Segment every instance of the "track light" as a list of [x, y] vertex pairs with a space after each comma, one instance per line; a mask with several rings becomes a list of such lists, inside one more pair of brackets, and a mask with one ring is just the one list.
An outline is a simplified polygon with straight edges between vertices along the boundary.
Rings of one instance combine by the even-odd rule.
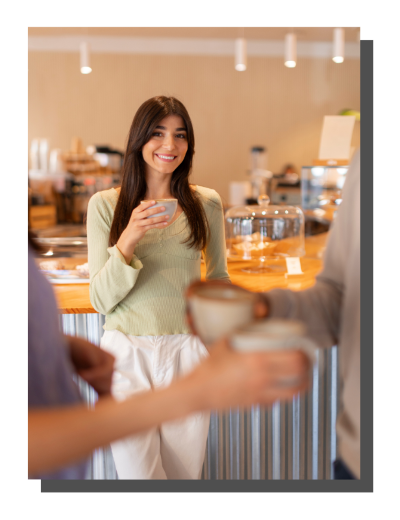
[[247, 43], [245, 39], [243, 38], [238, 38], [235, 42], [235, 69], [238, 71], [245, 71], [247, 67]]
[[342, 28], [336, 28], [334, 29], [333, 38], [333, 58], [332, 58], [335, 63], [342, 63], [344, 60], [344, 44], [345, 40], [344, 33], [344, 29]]
[[296, 36], [294, 33], [290, 33], [285, 36], [285, 59], [284, 63], [286, 67], [290, 68], [294, 68], [296, 66], [297, 54], [297, 49]]
[[92, 72], [92, 70], [90, 66], [90, 47], [88, 43], [86, 42], [82, 42], [80, 46], [80, 69], [82, 74], [88, 74]]

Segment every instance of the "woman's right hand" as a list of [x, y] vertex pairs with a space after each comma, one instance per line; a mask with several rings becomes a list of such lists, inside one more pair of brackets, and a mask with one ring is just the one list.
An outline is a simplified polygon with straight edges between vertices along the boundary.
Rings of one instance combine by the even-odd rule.
[[156, 202], [153, 200], [144, 202], [133, 210], [128, 225], [122, 233], [116, 245], [119, 250], [124, 257], [127, 264], [129, 265], [133, 256], [136, 245], [143, 237], [148, 230], [156, 228], [164, 228], [168, 223], [169, 216], [165, 215], [151, 218], [146, 218], [166, 210], [165, 207], [161, 207], [151, 208]]

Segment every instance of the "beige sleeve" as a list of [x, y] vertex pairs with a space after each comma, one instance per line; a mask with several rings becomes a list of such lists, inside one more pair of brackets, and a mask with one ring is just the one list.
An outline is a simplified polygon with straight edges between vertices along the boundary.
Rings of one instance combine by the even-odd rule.
[[90, 199], [88, 206], [87, 220], [88, 254], [90, 281], [90, 299], [93, 306], [98, 312], [106, 315], [112, 312], [116, 307], [128, 294], [134, 286], [143, 266], [139, 259], [134, 255], [129, 266], [116, 246], [108, 247], [109, 236], [113, 215], [112, 211], [106, 207], [100, 191]]

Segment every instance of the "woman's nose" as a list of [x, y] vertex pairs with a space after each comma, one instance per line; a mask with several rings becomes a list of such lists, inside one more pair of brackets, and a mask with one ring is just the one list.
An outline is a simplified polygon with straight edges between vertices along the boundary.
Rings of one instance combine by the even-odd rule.
[[164, 147], [170, 150], [174, 148], [175, 144], [173, 135], [169, 135], [165, 136], [163, 144]]

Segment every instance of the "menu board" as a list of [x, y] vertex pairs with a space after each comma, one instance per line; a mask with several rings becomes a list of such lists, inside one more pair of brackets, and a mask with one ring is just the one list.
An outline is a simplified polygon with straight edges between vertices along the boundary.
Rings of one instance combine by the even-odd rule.
[[321, 137], [319, 153], [319, 159], [325, 160], [334, 159], [350, 159], [351, 142], [355, 120], [355, 116], [345, 116], [339, 115], [337, 116], [325, 116], [324, 119]]

